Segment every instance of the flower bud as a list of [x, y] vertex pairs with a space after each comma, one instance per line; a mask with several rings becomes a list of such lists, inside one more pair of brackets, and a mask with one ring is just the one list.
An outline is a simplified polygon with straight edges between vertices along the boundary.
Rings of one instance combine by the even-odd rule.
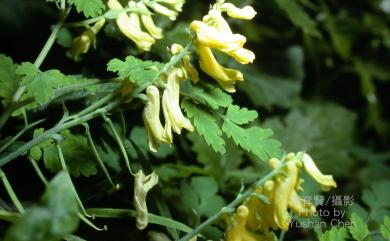
[[223, 3], [221, 6], [221, 10], [224, 11], [226, 11], [229, 16], [233, 18], [240, 19], [249, 20], [254, 18], [257, 13], [251, 6], [246, 6], [242, 8], [238, 8], [234, 5], [231, 3]]
[[74, 39], [73, 42], [72, 48], [67, 52], [70, 56], [70, 57], [77, 61], [80, 59], [80, 55], [88, 52], [90, 47], [91, 43], [93, 43], [97, 34], [104, 25], [105, 23], [105, 19], [103, 18], [95, 23], [91, 28], [85, 31], [79, 36]]
[[[179, 64], [179, 68], [180, 67], [183, 74], [183, 76], [180, 76], [184, 79], [189, 79], [195, 83], [197, 83], [199, 80], [199, 75], [196, 69], [196, 68], [193, 67], [190, 61], [190, 57], [187, 53], [181, 60]], [[179, 44], [173, 44], [171, 47], [171, 52], [173, 55], [177, 55], [178, 54], [183, 50], [183, 46], [182, 46]]]
[[145, 229], [148, 223], [148, 212], [146, 202], [146, 196], [148, 191], [154, 186], [158, 183], [158, 177], [156, 173], [154, 172], [147, 176], [145, 176], [141, 169], [140, 171], [135, 174], [134, 179], [135, 177], [134, 184], [134, 193], [133, 204], [135, 208], [136, 212], [136, 224], [137, 228], [141, 230]]

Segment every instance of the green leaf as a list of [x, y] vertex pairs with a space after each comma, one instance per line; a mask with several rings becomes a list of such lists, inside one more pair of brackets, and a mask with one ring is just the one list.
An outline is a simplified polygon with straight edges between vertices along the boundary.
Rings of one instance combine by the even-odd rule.
[[385, 216], [384, 219], [384, 223], [380, 225], [380, 231], [383, 237], [389, 240], [390, 240], [390, 218], [389, 216]]
[[163, 67], [162, 63], [151, 61], [143, 61], [132, 56], [128, 56], [124, 61], [117, 59], [111, 59], [107, 65], [107, 70], [118, 73], [120, 79], [128, 78], [130, 82], [139, 84], [151, 82], [157, 78], [159, 74], [159, 70]]
[[16, 67], [13, 62], [11, 58], [3, 54], [0, 54], [0, 97], [5, 99], [2, 101], [3, 105], [6, 105], [12, 98], [15, 92], [18, 87], [18, 77], [15, 73]]
[[307, 151], [313, 158], [321, 170], [326, 173], [331, 173], [334, 175], [349, 175], [354, 164], [349, 152], [353, 144], [356, 117], [354, 113], [338, 105], [327, 103], [316, 103], [312, 104], [304, 104], [299, 108], [292, 109], [285, 118], [281, 119], [277, 118], [269, 118], [264, 122], [264, 126], [272, 129], [275, 133], [275, 137], [282, 142], [283, 146], [287, 152], [297, 152], [301, 150]]
[[235, 143], [240, 146], [247, 151], [251, 152], [257, 156], [261, 159], [265, 161], [273, 157], [280, 157], [281, 153], [280, 149], [281, 145], [277, 140], [270, 138], [273, 134], [272, 129], [263, 129], [259, 127], [255, 126], [246, 129], [239, 126], [229, 120], [225, 120], [222, 126], [222, 129], [226, 135], [230, 138], [232, 138]]
[[220, 88], [216, 88], [209, 84], [205, 84], [201, 86], [197, 85], [197, 86], [192, 85], [188, 81], [187, 84], [183, 89], [187, 95], [188, 94], [194, 101], [204, 104], [205, 104], [216, 110], [220, 107], [228, 107], [232, 102], [233, 101], [230, 95], [223, 92]]
[[16, 68], [16, 73], [22, 76], [22, 84], [26, 86], [27, 90], [25, 95], [23, 97], [25, 98], [32, 97], [40, 104], [44, 104], [48, 102], [54, 98], [55, 90], [73, 84], [80, 82], [80, 79], [75, 76], [68, 75], [70, 76], [65, 75], [58, 70], [54, 69], [49, 70], [42, 72], [31, 63], [25, 62], [20, 65]]
[[304, 10], [297, 0], [276, 0], [277, 3], [279, 7], [285, 11], [287, 15], [291, 22], [302, 29], [304, 33], [317, 37], [321, 37], [321, 33], [317, 30], [316, 25], [316, 24]]
[[75, 5], [78, 12], [83, 12], [83, 13], [87, 18], [91, 17], [95, 17], [102, 14], [103, 10], [105, 10], [105, 6], [102, 0], [68, 0], [69, 2], [74, 4]]
[[319, 241], [345, 241], [348, 237], [348, 232], [346, 228], [342, 227], [340, 228], [332, 227], [330, 230], [326, 231], [323, 233], [318, 229], [316, 230], [317, 236]]
[[[76, 135], [72, 134], [68, 129], [60, 133], [65, 139], [60, 144], [62, 149], [64, 157], [66, 163], [70, 174], [77, 177], [81, 174], [82, 175], [87, 177], [93, 175], [97, 173], [96, 163], [90, 148], [86, 137], [80, 135]], [[58, 153], [57, 148], [54, 143], [50, 143], [52, 144], [42, 147], [43, 153], [44, 163], [47, 168], [54, 172], [61, 170], [61, 166]]]
[[86, 241], [86, 240], [78, 236], [69, 234], [70, 235], [66, 235], [64, 238], [65, 241]]
[[222, 154], [226, 152], [225, 146], [224, 148], [225, 143], [222, 137], [222, 132], [219, 126], [218, 126], [216, 117], [202, 109], [199, 108], [194, 104], [188, 101], [182, 101], [182, 105], [189, 118], [193, 118], [193, 123], [198, 133], [203, 136], [207, 144], [213, 148], [217, 152]]
[[68, 176], [65, 172], [61, 172], [55, 176], [48, 186], [43, 196], [38, 204], [28, 209], [23, 215], [8, 231], [5, 236], [5, 241], [58, 241], [63, 239], [67, 235], [75, 231], [79, 223], [78, 214], [79, 208], [73, 192], [73, 188]]
[[224, 205], [224, 201], [221, 196], [217, 195], [218, 189], [218, 184], [213, 178], [209, 177], [205, 177], [193, 177], [190, 184], [185, 184], [182, 186], [183, 200], [183, 205], [196, 210], [199, 215], [204, 215], [210, 217], [221, 209]]
[[363, 190], [362, 197], [363, 202], [369, 207], [371, 212], [370, 217], [371, 219], [378, 223], [382, 222], [384, 216], [390, 215], [390, 204], [389, 202], [390, 198], [390, 194], [388, 190], [390, 183], [388, 179], [383, 181], [377, 181], [372, 184], [370, 189]]
[[358, 241], [363, 241], [369, 234], [370, 233], [368, 229], [367, 225], [356, 213], [352, 213], [351, 217], [351, 221], [352, 225], [348, 227], [349, 231], [354, 239]]
[[253, 110], [249, 110], [246, 108], [241, 108], [238, 106], [234, 105], [230, 105], [227, 110], [227, 112], [225, 116], [225, 121], [231, 121], [236, 124], [239, 125], [246, 124], [256, 119], [258, 116], [257, 112]]

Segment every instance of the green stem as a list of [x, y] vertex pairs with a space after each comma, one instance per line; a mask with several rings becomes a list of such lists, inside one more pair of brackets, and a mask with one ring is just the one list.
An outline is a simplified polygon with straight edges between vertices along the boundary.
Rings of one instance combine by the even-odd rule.
[[17, 197], [15, 193], [4, 172], [0, 169], [0, 177], [7, 192], [11, 200], [18, 211], [19, 213], [23, 213], [24, 211], [24, 209], [21, 203]]
[[0, 148], [0, 153], [7, 149], [11, 144], [12, 144], [21, 136], [28, 130], [43, 122], [45, 120], [43, 119], [34, 122], [26, 126], [14, 136], [6, 143]]
[[85, 210], [85, 209], [75, 187], [73, 183], [70, 175], [67, 168], [65, 160], [63, 154], [62, 149], [59, 143], [56, 143], [56, 145], [60, 161], [62, 169], [67, 175], [72, 186], [72, 190], [77, 201], [81, 210], [85, 216], [89, 216]]
[[[66, 18], [67, 18], [69, 11], [63, 10], [62, 9], [60, 17], [58, 21], [54, 27], [49, 37], [46, 42], [35, 61], [34, 60], [34, 65], [38, 68], [40, 68], [41, 64], [42, 64], [53, 45], [57, 37], [59, 31], [63, 25]], [[26, 89], [26, 86], [19, 86], [14, 95], [11, 101], [8, 105], [5, 111], [1, 114], [0, 119], [0, 131], [2, 128], [8, 120], [11, 114], [15, 109], [15, 106], [17, 106], [20, 99]]]
[[95, 110], [99, 107], [105, 104], [110, 101], [113, 97], [115, 97], [116, 92], [114, 92], [102, 98], [85, 109], [77, 114], [76, 117], [76, 118], [87, 114]]
[[30, 162], [32, 165], [35, 171], [40, 179], [44, 184], [46, 186], [47, 186], [49, 182], [48, 181], [44, 175], [43, 174], [37, 163], [34, 159], [30, 158], [29, 157]]
[[20, 217], [21, 215], [20, 213], [3, 210], [0, 210], [0, 220], [2, 220], [7, 221], [11, 223], [15, 223]]
[[135, 175], [132, 170], [130, 165], [130, 161], [128, 157], [127, 153], [122, 140], [121, 139], [113, 123], [106, 115], [102, 114], [102, 116], [105, 122], [109, 124], [110, 128], [113, 133], [118, 145], [119, 145], [121, 152], [125, 160], [126, 165], [129, 171], [133, 176]]
[[54, 27], [50, 35], [41, 51], [35, 61], [34, 64], [37, 68], [40, 68], [41, 65], [47, 56], [55, 41], [59, 32], [63, 25], [68, 15], [69, 11], [63, 10], [62, 9], [60, 17], [58, 21]]
[[94, 143], [90, 132], [88, 123], [85, 123], [83, 124], [86, 130], [86, 132], [87, 138], [89, 142], [95, 157], [100, 167], [110, 183], [114, 188], [119, 189], [119, 184], [115, 185], [111, 177], [100, 156]]
[[210, 225], [220, 219], [223, 215], [228, 214], [234, 212], [236, 206], [240, 204], [244, 201], [249, 197], [250, 197], [257, 187], [262, 185], [267, 181], [272, 178], [276, 176], [284, 166], [284, 164], [281, 164], [276, 168], [269, 173], [264, 177], [258, 181], [251, 187], [246, 191], [244, 193], [240, 194], [230, 203], [226, 206], [221, 209], [220, 211], [209, 218], [204, 222], [199, 225], [195, 228], [194, 227], [193, 231], [187, 234], [178, 241], [187, 241], [189, 240], [198, 234], [206, 227]]

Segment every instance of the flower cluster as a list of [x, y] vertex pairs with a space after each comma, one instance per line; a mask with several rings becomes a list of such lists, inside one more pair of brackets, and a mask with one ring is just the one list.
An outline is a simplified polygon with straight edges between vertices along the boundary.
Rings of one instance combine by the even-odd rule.
[[[153, 13], [151, 10], [157, 13], [167, 16], [172, 20], [176, 19], [177, 15], [181, 10], [185, 0], [160, 0], [158, 1], [141, 1], [139, 2], [129, 1], [128, 4], [129, 9], [134, 10], [129, 14], [124, 11], [118, 14], [116, 19], [116, 23], [120, 31], [127, 37], [134, 42], [139, 49], [143, 51], [149, 51], [155, 42], [154, 40], [163, 38], [162, 29], [156, 26], [152, 17]], [[109, 0], [107, 4], [110, 10], [125, 10], [118, 0]], [[142, 28], [141, 23], [146, 30], [145, 32]]]
[[[171, 67], [166, 74], [160, 77], [165, 83], [165, 89], [161, 99], [165, 123], [164, 128], [160, 120], [160, 93], [158, 88], [151, 84], [146, 90], [146, 94], [148, 100], [143, 111], [143, 119], [148, 135], [150, 150], [156, 152], [161, 142], [172, 143], [173, 139], [172, 131], [180, 135], [182, 128], [192, 132], [194, 128], [189, 120], [182, 113], [179, 102], [180, 90], [180, 82], [189, 78], [197, 82], [198, 78], [196, 69], [192, 67], [188, 58], [183, 58], [178, 68]], [[174, 44], [171, 49], [172, 54], [178, 54], [183, 48], [181, 45]]]
[[[301, 186], [304, 180], [299, 177], [301, 169], [303, 169], [320, 184], [325, 191], [337, 186], [331, 175], [323, 175], [309, 155], [300, 153], [296, 155], [293, 152], [286, 156], [286, 164], [274, 158], [269, 161], [269, 165], [274, 169], [283, 165], [281, 171], [283, 172], [271, 180], [266, 181], [264, 184], [256, 189], [254, 194], [250, 197], [241, 205], [237, 208], [235, 213], [230, 217], [226, 231], [226, 241], [273, 241], [277, 239], [272, 231], [273, 230], [279, 229], [287, 231], [291, 220], [290, 211], [299, 216], [310, 216], [314, 214], [316, 210], [315, 206], [309, 202], [302, 199], [297, 193], [303, 190]], [[258, 197], [266, 197], [266, 202]]]
[[252, 19], [256, 14], [255, 10], [249, 6], [242, 8], [238, 8], [230, 3], [215, 3], [206, 16], [203, 17], [202, 21], [195, 20], [190, 25], [190, 30], [196, 32], [196, 37], [194, 41], [199, 57], [199, 63], [202, 70], [217, 81], [222, 88], [228, 92], [235, 93], [235, 83], [244, 79], [242, 73], [238, 70], [226, 68], [220, 65], [214, 56], [212, 49], [217, 50], [232, 57], [238, 62], [242, 64], [252, 63], [255, 58], [255, 54], [251, 51], [243, 47], [246, 41], [245, 36], [233, 33], [229, 25], [222, 15], [225, 11], [230, 17], [240, 19]]

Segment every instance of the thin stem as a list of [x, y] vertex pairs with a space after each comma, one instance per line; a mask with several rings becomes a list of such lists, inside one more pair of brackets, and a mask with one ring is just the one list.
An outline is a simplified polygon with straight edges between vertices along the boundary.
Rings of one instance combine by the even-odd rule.
[[0, 177], [7, 192], [12, 202], [20, 214], [24, 212], [24, 209], [21, 203], [17, 197], [15, 193], [4, 172], [0, 169]]
[[113, 133], [118, 145], [119, 145], [121, 152], [125, 160], [126, 165], [129, 171], [133, 176], [135, 175], [132, 170], [130, 165], [130, 161], [128, 157], [127, 153], [122, 140], [121, 139], [113, 123], [106, 115], [102, 114], [102, 116], [105, 122], [109, 124], [110, 128]]
[[3, 210], [0, 210], [0, 220], [8, 221], [9, 222], [14, 223], [19, 219], [21, 215], [20, 213]]
[[98, 231], [107, 231], [107, 226], [105, 225], [104, 224], [103, 228], [99, 228], [95, 225], [83, 215], [80, 213], [78, 213], [78, 215], [80, 219], [81, 220], [86, 224], [94, 229]]
[[30, 162], [32, 165], [35, 171], [40, 179], [44, 184], [46, 186], [47, 186], [49, 182], [48, 181], [42, 172], [40, 168], [35, 160], [31, 158], [29, 158]]
[[[61, 14], [58, 21], [54, 27], [49, 37], [46, 42], [35, 61], [34, 60], [34, 65], [38, 68], [40, 67], [53, 45], [62, 26], [68, 15], [70, 8], [67, 12], [67, 10], [61, 10]], [[25, 91], [26, 90], [26, 86], [19, 86], [17, 90], [15, 92], [13, 97], [11, 101], [8, 105], [5, 111], [1, 114], [0, 119], [0, 130], [2, 129], [5, 124], [8, 120], [11, 114], [15, 109], [15, 106], [19, 104], [18, 103], [21, 97]]]
[[69, 11], [63, 10], [62, 9], [60, 17], [58, 21], [54, 27], [50, 35], [41, 51], [38, 56], [34, 62], [34, 65], [38, 68], [40, 68], [41, 65], [45, 59], [53, 45], [56, 39], [58, 34], [64, 23], [68, 15]]
[[77, 118], [73, 118], [69, 117], [68, 120], [58, 124], [45, 132], [26, 143], [16, 150], [0, 159], [0, 167], [1, 167], [16, 158], [20, 156], [29, 150], [29, 149], [45, 140], [51, 138], [53, 135], [62, 131], [81, 124], [101, 115], [101, 113], [105, 113], [113, 109], [121, 104], [121, 100], [118, 100], [108, 104], [105, 106], [83, 116]]
[[62, 149], [59, 143], [56, 143], [56, 145], [60, 161], [62, 169], [67, 175], [72, 186], [72, 190], [78, 203], [80, 208], [84, 215], [90, 217], [85, 210], [85, 209], [75, 187], [73, 183], [70, 175], [67, 168], [65, 160], [63, 154]]
[[269, 173], [264, 177], [258, 181], [246, 191], [244, 193], [240, 194], [230, 203], [226, 206], [224, 207], [217, 213], [212, 216], [204, 222], [199, 225], [190, 232], [180, 239], [178, 240], [181, 241], [187, 241], [189, 240], [198, 234], [206, 227], [210, 225], [222, 217], [223, 215], [234, 212], [236, 206], [243, 202], [246, 199], [253, 193], [256, 188], [257, 187], [262, 185], [267, 181], [272, 178], [276, 176], [284, 166], [283, 162], [281, 165], [280, 165]]
[[86, 130], [85, 132], [87, 136], [87, 138], [89, 142], [95, 157], [100, 167], [110, 183], [114, 188], [119, 189], [119, 184], [115, 185], [111, 177], [100, 156], [94, 143], [90, 132], [88, 123], [85, 123], [83, 124]]
[[11, 145], [21, 136], [28, 130], [45, 121], [46, 120], [42, 119], [34, 122], [26, 126], [14, 136], [6, 143], [0, 148], [0, 153], [7, 149], [10, 145]]
[[93, 111], [99, 107], [105, 104], [111, 100], [115, 95], [116, 93], [114, 92], [102, 98], [85, 109], [77, 114], [76, 117], [79, 117], [87, 114]]

